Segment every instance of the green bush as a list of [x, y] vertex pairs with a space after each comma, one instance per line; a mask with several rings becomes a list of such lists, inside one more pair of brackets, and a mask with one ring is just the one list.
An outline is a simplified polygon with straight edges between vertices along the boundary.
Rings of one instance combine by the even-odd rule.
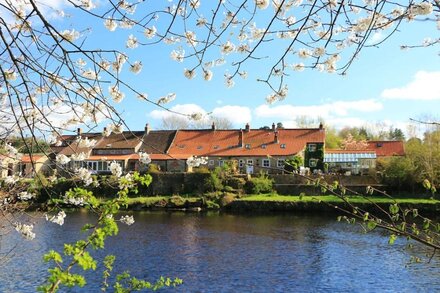
[[229, 177], [231, 178], [227, 178], [225, 184], [226, 185], [234, 189], [242, 190], [243, 189], [246, 182], [244, 178], [236, 177]]
[[258, 177], [254, 177], [250, 179], [250, 180], [246, 182], [245, 187], [246, 193], [251, 194], [271, 193], [273, 190], [273, 180], [268, 178], [265, 174], [261, 173]]
[[193, 172], [196, 173], [206, 174], [210, 173], [210, 171], [207, 167], [203, 166], [199, 167], [195, 167], [193, 168]]
[[210, 173], [209, 177], [205, 179], [204, 183], [205, 191], [210, 191], [208, 192], [217, 191], [223, 190], [224, 186], [221, 178], [219, 175], [219, 173], [216, 168], [213, 172]]

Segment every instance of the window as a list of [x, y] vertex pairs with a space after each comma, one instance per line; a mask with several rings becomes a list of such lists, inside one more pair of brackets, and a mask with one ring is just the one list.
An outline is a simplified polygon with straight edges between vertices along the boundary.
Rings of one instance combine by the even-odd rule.
[[243, 168], [245, 164], [245, 160], [241, 159], [239, 161], [239, 165], [240, 169], [242, 166]]
[[284, 166], [285, 159], [284, 161], [284, 159], [280, 159], [278, 160], [277, 161], [277, 167], [279, 168], [283, 168]]
[[378, 147], [382, 147], [383, 145], [383, 143], [379, 142], [375, 145]]
[[286, 148], [286, 144], [280, 144], [280, 148], [286, 149], [284, 148]]
[[224, 165], [224, 160], [219, 160], [218, 165], [219, 167], [220, 165], [220, 167]]
[[262, 166], [265, 167], [270, 167], [270, 160], [268, 159], [263, 159], [262, 162]]
[[247, 165], [253, 165], [254, 163], [253, 159], [248, 159], [247, 161]]
[[316, 167], [318, 162], [318, 159], [310, 159], [309, 162], [309, 166], [312, 167]]
[[317, 147], [316, 144], [308, 144], [308, 151], [311, 152], [315, 152]]
[[248, 149], [252, 148], [251, 147], [251, 145], [249, 144], [245, 144], [245, 148]]
[[209, 166], [213, 166], [214, 164], [214, 160], [209, 160], [208, 164]]
[[261, 147], [262, 149], [266, 149], [267, 147], [267, 145], [266, 144], [262, 144]]

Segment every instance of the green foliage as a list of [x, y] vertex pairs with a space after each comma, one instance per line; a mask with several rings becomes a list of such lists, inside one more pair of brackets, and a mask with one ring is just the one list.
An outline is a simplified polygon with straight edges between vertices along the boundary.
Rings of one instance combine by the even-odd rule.
[[209, 167], [208, 169], [206, 166], [201, 166], [199, 167], [195, 167], [193, 168], [193, 172], [196, 173], [206, 174], [210, 173]]
[[217, 191], [221, 191], [224, 187], [223, 182], [222, 182], [224, 177], [222, 173], [222, 169], [220, 167], [216, 167], [214, 171], [210, 173], [208, 178], [205, 179], [204, 184], [205, 191], [211, 191], [209, 192]]
[[288, 157], [285, 161], [284, 165], [284, 169], [289, 172], [293, 172], [299, 170], [300, 167], [304, 165], [304, 161], [302, 157], [298, 155], [296, 155], [294, 156]]
[[245, 189], [248, 194], [252, 194], [271, 193], [273, 190], [273, 180], [269, 178], [266, 174], [262, 173], [257, 177], [252, 177], [251, 179], [247, 181], [245, 185]]
[[160, 173], [161, 171], [159, 169], [158, 165], [153, 163], [149, 163], [151, 164], [148, 164], [148, 167], [146, 172], [149, 173]]
[[[88, 208], [93, 209], [99, 216], [96, 224], [86, 224], [82, 229], [89, 232], [85, 239], [78, 240], [74, 243], [65, 243], [63, 251], [63, 256], [58, 252], [51, 250], [43, 256], [44, 262], [54, 262], [54, 267], [48, 270], [49, 276], [44, 284], [38, 288], [39, 291], [46, 292], [55, 292], [59, 290], [61, 286], [65, 286], [69, 287], [78, 286], [83, 287], [86, 283], [85, 277], [80, 274], [74, 274], [70, 271], [75, 267], [78, 267], [85, 271], [90, 270], [96, 270], [98, 262], [92, 256], [89, 251], [104, 248], [106, 238], [117, 234], [119, 230], [117, 223], [113, 216], [118, 213], [121, 206], [126, 206], [128, 202], [128, 193], [137, 191], [138, 186], [147, 186], [153, 181], [150, 175], [141, 175], [136, 172], [132, 174], [131, 180], [127, 177], [121, 177], [118, 182], [119, 190], [116, 198], [110, 199], [102, 202], [95, 197], [92, 191], [80, 187], [71, 188], [65, 193], [65, 198], [71, 202], [82, 203]], [[163, 278], [159, 279], [156, 283], [152, 284], [146, 281], [131, 277], [127, 272], [117, 277], [117, 281], [114, 285], [115, 292], [125, 292], [138, 291], [144, 289], [151, 289], [155, 290], [167, 286], [175, 286], [183, 282], [179, 279], [172, 280]], [[105, 291], [109, 288], [108, 279], [113, 269], [113, 264], [116, 258], [110, 255], [105, 258], [103, 262], [105, 269], [103, 275], [102, 290]], [[172, 198], [171, 201], [184, 200], [180, 198]], [[69, 260], [64, 266], [63, 263]]]

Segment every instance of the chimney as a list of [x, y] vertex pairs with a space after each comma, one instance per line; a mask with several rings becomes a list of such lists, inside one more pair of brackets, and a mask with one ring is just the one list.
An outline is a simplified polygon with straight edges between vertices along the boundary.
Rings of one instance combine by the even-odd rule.
[[147, 124], [146, 122], [145, 129], [145, 134], [149, 134], [149, 133], [151, 129], [148, 122]]
[[239, 147], [241, 147], [242, 149], [243, 145], [243, 133], [242, 129], [240, 129], [239, 134]]
[[278, 132], [279, 131], [275, 131], [274, 134], [274, 143], [278, 144], [279, 143]]
[[323, 130], [323, 124], [324, 123], [320, 122], [319, 127], [320, 130]]
[[82, 129], [81, 128], [77, 128], [77, 135], [80, 136], [82, 135]]
[[214, 121], [213, 120], [211, 128], [212, 130], [216, 130], [216, 126]]
[[250, 131], [250, 127], [249, 123], [246, 123], [245, 127], [245, 131], [248, 132]]
[[272, 131], [275, 131], [276, 129], [275, 123], [273, 123], [272, 126]]

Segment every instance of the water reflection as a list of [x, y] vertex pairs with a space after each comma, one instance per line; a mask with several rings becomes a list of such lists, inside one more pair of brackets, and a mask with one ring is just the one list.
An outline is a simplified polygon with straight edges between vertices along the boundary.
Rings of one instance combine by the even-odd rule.
[[[440, 290], [440, 278], [439, 259], [434, 259], [432, 263], [405, 267], [410, 255], [404, 248], [405, 242], [399, 242], [393, 246], [387, 245], [387, 238], [380, 233], [361, 234], [358, 227], [336, 222], [334, 217], [303, 215], [267, 215], [195, 214], [142, 212], [135, 213], [136, 223], [129, 227], [122, 225], [119, 236], [109, 238], [105, 252], [94, 252], [95, 256], [102, 258], [106, 254], [116, 254], [115, 271], [128, 269], [137, 277], [153, 280], [163, 275], [173, 277], [178, 276], [184, 280], [184, 285], [175, 290], [163, 290], [182, 292], [332, 292], [413, 292], [417, 290], [431, 292]], [[63, 242], [75, 241], [80, 235], [79, 229], [94, 217], [86, 213], [77, 212], [69, 215], [65, 225], [61, 227], [53, 224], [36, 222], [37, 240], [30, 242], [20, 241], [20, 252], [14, 257], [14, 261], [0, 267], [0, 292], [33, 292], [36, 285], [43, 279], [47, 268], [41, 261], [42, 254], [50, 248], [62, 248]], [[90, 288], [72, 291], [97, 292], [99, 288], [102, 267], [98, 266], [97, 273], [87, 275]], [[16, 241], [17, 234], [7, 234], [3, 241]], [[420, 247], [412, 253], [419, 253]]]

